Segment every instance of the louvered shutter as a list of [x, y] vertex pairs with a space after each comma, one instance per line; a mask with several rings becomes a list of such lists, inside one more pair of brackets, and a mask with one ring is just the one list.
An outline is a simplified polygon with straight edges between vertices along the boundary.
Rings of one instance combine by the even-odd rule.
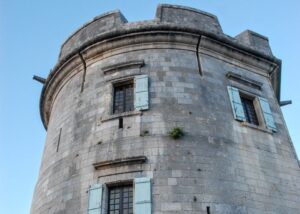
[[259, 97], [259, 101], [261, 106], [266, 124], [267, 128], [272, 130], [276, 132], [277, 130], [272, 113], [268, 102], [265, 98]]
[[103, 185], [98, 183], [91, 186], [89, 190], [88, 208], [88, 214], [102, 214], [102, 199]]
[[239, 120], [244, 121], [246, 120], [243, 107], [240, 96], [239, 91], [238, 89], [230, 86], [227, 86], [230, 99], [233, 112], [234, 116], [235, 119]]
[[146, 177], [141, 177], [143, 178], [135, 178], [134, 181], [134, 213], [137, 214], [151, 214], [151, 189], [151, 179]]
[[135, 100], [134, 104], [135, 110], [145, 110], [149, 108], [149, 101], [148, 82], [148, 76], [146, 75], [137, 75], [139, 76], [135, 76]]

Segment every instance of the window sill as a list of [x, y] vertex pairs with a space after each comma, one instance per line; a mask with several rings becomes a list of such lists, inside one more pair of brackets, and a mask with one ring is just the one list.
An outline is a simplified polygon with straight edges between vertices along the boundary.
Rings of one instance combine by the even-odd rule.
[[112, 120], [117, 119], [121, 117], [126, 117], [138, 115], [142, 115], [142, 112], [140, 111], [131, 111], [129, 112], [118, 113], [116, 114], [110, 115], [103, 117], [100, 121], [101, 123]]
[[240, 123], [243, 124], [241, 125], [248, 127], [261, 131], [268, 133], [273, 134], [273, 131], [263, 127], [252, 124], [244, 121]]

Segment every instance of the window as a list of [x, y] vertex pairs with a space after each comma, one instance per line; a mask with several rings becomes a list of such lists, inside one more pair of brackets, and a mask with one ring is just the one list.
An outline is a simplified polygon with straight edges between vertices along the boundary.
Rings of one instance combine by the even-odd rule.
[[136, 214], [152, 214], [152, 207], [151, 184], [151, 179], [147, 177], [137, 177], [132, 181], [127, 181], [121, 185], [112, 184], [107, 184], [96, 183], [90, 186], [89, 190], [88, 203], [88, 214], [102, 213], [105, 214], [132, 214], [133, 212]]
[[137, 75], [132, 79], [127, 81], [115, 83], [113, 86], [113, 114], [118, 114], [135, 110], [147, 110], [149, 107], [149, 99], [148, 76], [146, 75]]
[[132, 111], [134, 107], [133, 104], [133, 82], [131, 81], [120, 84], [116, 84], [114, 87], [114, 94], [113, 109], [113, 113], [120, 113], [125, 112]]
[[257, 116], [254, 105], [254, 100], [252, 99], [241, 96], [241, 101], [242, 103], [245, 116], [247, 122], [258, 126], [259, 124]]
[[133, 214], [133, 189], [132, 185], [127, 185], [129, 186], [118, 186], [109, 188], [109, 192], [108, 207], [108, 214]]
[[240, 121], [244, 121], [251, 124], [262, 127], [264, 126], [269, 129], [275, 132], [277, 131], [276, 125], [268, 101], [264, 98], [255, 95], [251, 95], [236, 88], [228, 85], [228, 93], [230, 98], [233, 114], [235, 119]]

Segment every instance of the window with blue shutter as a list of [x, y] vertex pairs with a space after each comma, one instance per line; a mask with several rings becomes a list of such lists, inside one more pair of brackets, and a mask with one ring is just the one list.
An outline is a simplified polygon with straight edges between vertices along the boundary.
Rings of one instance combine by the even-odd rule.
[[272, 113], [268, 102], [265, 98], [259, 97], [259, 100], [264, 117], [267, 128], [268, 128], [276, 132], [277, 130]]
[[151, 179], [146, 177], [143, 177], [139, 178], [135, 178], [134, 181], [134, 213], [137, 214], [151, 214], [152, 199], [151, 192]]
[[246, 121], [246, 118], [244, 112], [243, 104], [242, 104], [240, 96], [239, 91], [238, 89], [231, 86], [227, 86], [230, 99], [233, 112], [234, 118], [241, 121]]
[[115, 186], [109, 187], [108, 194], [108, 214], [116, 214], [114, 213], [121, 214], [133, 214], [133, 188], [132, 184], [128, 184], [128, 185]]
[[250, 97], [241, 96], [241, 101], [243, 106], [244, 112], [245, 117], [247, 122], [253, 124], [257, 126], [259, 125], [259, 123], [256, 112], [254, 104], [254, 99], [256, 99], [252, 97], [248, 98]]
[[[243, 91], [242, 92], [240, 91], [236, 88], [231, 86], [227, 86], [230, 99], [233, 112], [235, 119], [242, 121], [244, 121], [257, 126], [262, 125], [260, 122], [265, 121], [265, 127], [275, 132], [277, 131], [276, 125], [268, 102], [265, 98], [255, 96]], [[263, 114], [263, 118], [262, 119], [262, 115], [257, 115], [257, 110], [260, 108]]]
[[146, 75], [137, 75], [139, 76], [135, 76], [135, 100], [134, 104], [135, 110], [145, 110], [149, 109], [149, 101], [148, 82], [148, 76]]
[[102, 199], [103, 189], [103, 185], [98, 183], [91, 186], [89, 190], [88, 207], [88, 214], [102, 214]]
[[126, 112], [133, 111], [133, 101], [134, 97], [133, 90], [134, 92], [133, 85], [133, 81], [131, 80], [132, 81], [127, 81], [119, 83], [114, 84], [114, 89], [113, 109], [113, 113], [121, 113]]

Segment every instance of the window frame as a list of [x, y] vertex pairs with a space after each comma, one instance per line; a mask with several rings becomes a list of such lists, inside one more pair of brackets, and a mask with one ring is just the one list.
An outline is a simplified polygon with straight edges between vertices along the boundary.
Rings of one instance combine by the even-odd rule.
[[96, 184], [89, 185], [87, 207], [88, 211], [87, 212], [91, 214], [94, 213], [101, 213], [108, 214], [110, 211], [110, 192], [112, 188], [119, 187], [131, 187], [132, 195], [132, 210], [133, 214], [136, 213], [152, 214], [152, 181], [151, 183], [152, 178], [148, 177], [142, 177], [138, 176], [131, 179], [125, 180], [120, 180], [106, 183], [98, 180]]
[[[100, 119], [101, 121], [102, 122], [113, 119], [123, 116], [128, 116], [137, 114], [150, 109], [149, 94], [150, 89], [149, 84], [149, 75], [147, 74], [138, 74], [138, 75], [122, 77], [123, 78], [117, 78], [109, 81], [108, 89], [109, 91], [109, 107], [107, 111], [107, 116], [104, 116], [106, 117]], [[124, 84], [129, 84], [127, 83], [133, 84], [133, 108], [129, 111], [127, 111], [116, 113], [114, 109], [115, 97], [115, 87], [117, 87]], [[147, 79], [147, 86], [145, 91], [139, 91], [140, 89], [141, 79]], [[141, 100], [141, 92], [145, 93], [144, 94], [142, 101], [142, 105], [140, 105]]]
[[[135, 110], [134, 107], [135, 93], [135, 89], [134, 78], [128, 78], [130, 79], [126, 79], [115, 82], [112, 83], [112, 106], [111, 111], [112, 115], [120, 114], [128, 112], [131, 112]], [[123, 94], [124, 93], [122, 101], [123, 103], [123, 111], [121, 112], [116, 112], [115, 99], [116, 101], [116, 88], [124, 86], [126, 86], [127, 85], [131, 85], [132, 87], [132, 96], [131, 101], [130, 99], [132, 109], [126, 111], [126, 87], [125, 90], [125, 94], [123, 90]]]
[[245, 117], [247, 122], [258, 126], [259, 124], [259, 123], [256, 111], [254, 106], [253, 101], [252, 99], [249, 99], [243, 96], [241, 96], [241, 102], [243, 106]]
[[246, 120], [242, 122], [250, 125], [258, 127], [265, 128], [266, 126], [262, 112], [259, 102], [258, 97], [258, 95], [253, 94], [246, 91], [242, 90], [238, 88], [240, 97], [243, 107], [244, 108], [243, 99], [243, 98], [246, 99], [251, 100], [254, 108], [254, 111], [258, 124], [252, 123], [248, 121], [247, 120], [247, 114], [244, 109], [244, 111], [244, 112], [246, 119]]
[[[247, 99], [251, 99], [253, 102], [253, 104], [256, 115], [258, 121], [258, 125], [251, 123], [246, 120], [246, 116], [244, 111], [245, 120], [242, 120], [236, 117], [235, 113], [233, 113], [236, 121], [245, 126], [256, 129], [272, 134], [278, 131], [268, 127], [265, 116], [263, 111], [263, 107], [261, 106], [260, 99], [261, 98], [265, 99], [267, 101], [269, 101], [262, 97], [260, 96], [262, 95], [251, 91], [251, 92], [234, 85], [227, 85], [227, 88], [229, 88], [237, 90], [239, 95], [240, 99], [243, 97]], [[229, 97], [232, 111], [236, 111], [232, 108], [234, 108], [234, 106], [232, 106], [232, 99], [229, 94]], [[243, 105], [242, 100], [241, 101], [241, 105]], [[273, 112], [272, 115], [273, 117]]]
[[[111, 194], [110, 194], [113, 189], [118, 189], [116, 188], [122, 189], [122, 197], [123, 195], [123, 189], [126, 188], [130, 187], [132, 191], [132, 199], [131, 203], [132, 213], [134, 213], [134, 186], [133, 181], [126, 181], [119, 183], [120, 182], [116, 183], [106, 184], [107, 190], [107, 200], [106, 202], [107, 210], [106, 214], [110, 214], [110, 205]], [[123, 209], [121, 210], [122, 205], [123, 207], [123, 202], [124, 198], [123, 197], [121, 198], [120, 196], [119, 201], [119, 214], [123, 214]], [[113, 211], [115, 211], [114, 209]], [[129, 197], [128, 198], [129, 200]]]

